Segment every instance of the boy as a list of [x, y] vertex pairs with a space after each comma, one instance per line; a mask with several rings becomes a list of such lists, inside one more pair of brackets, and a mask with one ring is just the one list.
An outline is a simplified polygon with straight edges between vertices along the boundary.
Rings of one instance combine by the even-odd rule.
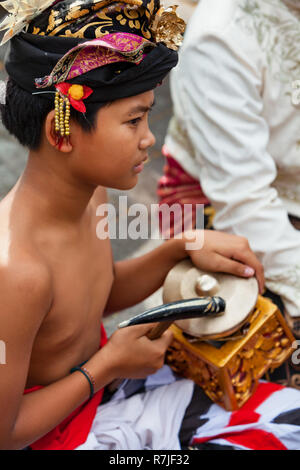
[[[151, 341], [145, 336], [153, 325], [134, 327], [117, 331], [107, 343], [101, 323], [103, 313], [126, 308], [142, 300], [160, 287], [169, 270], [179, 261], [189, 255], [196, 265], [204, 269], [228, 272], [247, 277], [256, 274], [261, 290], [263, 286], [263, 271], [245, 239], [216, 232], [207, 233], [202, 250], [186, 251], [185, 238], [172, 240], [143, 257], [114, 264], [109, 240], [99, 240], [96, 235], [96, 207], [106, 202], [105, 187], [129, 189], [135, 185], [154, 138], [148, 127], [148, 113], [153, 104], [153, 89], [176, 62], [176, 53], [160, 43], [155, 47], [145, 43], [145, 36], [151, 37], [148, 16], [153, 17], [158, 7], [145, 1], [134, 9], [124, 3], [124, 8], [102, 9], [103, 2], [65, 0], [54, 4], [29, 23], [28, 33], [13, 37], [7, 67], [10, 77], [2, 113], [4, 125], [30, 150], [26, 169], [17, 183], [0, 205], [0, 293], [2, 301], [0, 320], [1, 339], [6, 343], [6, 364], [1, 366], [0, 405], [0, 447], [4, 449], [20, 449], [30, 446], [35, 449], [75, 449], [86, 441], [105, 387], [116, 378], [143, 378], [162, 368], [165, 352], [172, 338], [168, 331], [159, 339]], [[124, 21], [131, 16], [131, 27], [143, 29], [143, 45], [136, 48], [144, 54], [131, 62], [136, 44], [126, 42], [131, 54], [122, 56], [124, 40], [140, 41], [123, 31], [115, 36], [116, 23], [121, 24], [120, 15]], [[86, 38], [96, 39], [104, 27], [108, 28], [99, 49], [92, 49], [93, 61], [89, 62], [91, 50]], [[34, 77], [37, 83], [44, 92], [48, 86], [56, 95], [54, 110], [53, 93], [35, 95]], [[71, 67], [69, 50], [81, 45], [81, 57], [73, 55]], [[182, 400], [184, 407], [175, 411], [182, 417], [189, 402], [188, 397]], [[191, 389], [190, 381], [182, 381], [177, 390]], [[73, 80], [70, 75], [84, 66], [88, 68]], [[102, 61], [109, 56], [112, 66]], [[29, 60], [34, 64], [27, 70]]]

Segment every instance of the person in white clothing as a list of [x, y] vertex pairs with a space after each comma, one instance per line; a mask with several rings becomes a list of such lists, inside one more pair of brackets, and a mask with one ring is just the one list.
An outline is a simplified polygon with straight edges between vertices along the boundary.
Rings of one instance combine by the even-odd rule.
[[203, 202], [209, 210], [209, 200], [215, 212], [213, 223], [215, 229], [246, 237], [251, 247], [264, 265], [267, 289], [280, 297], [286, 318], [295, 335], [300, 338], [300, 235], [296, 228], [300, 228], [300, 109], [293, 104], [294, 83], [300, 78], [300, 0], [201, 0], [188, 24], [178, 66], [173, 71], [171, 77], [171, 91], [174, 108], [174, 115], [170, 123], [163, 152], [168, 157], [165, 172], [159, 183], [158, 192], [161, 203], [170, 201]]

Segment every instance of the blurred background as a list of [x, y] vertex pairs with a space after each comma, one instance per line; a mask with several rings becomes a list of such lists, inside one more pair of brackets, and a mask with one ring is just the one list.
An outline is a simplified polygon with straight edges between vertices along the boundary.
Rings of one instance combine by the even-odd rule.
[[[157, 182], [162, 174], [164, 160], [161, 153], [161, 149], [172, 112], [172, 105], [169, 90], [169, 80], [165, 81], [156, 91], [155, 105], [150, 116], [150, 127], [156, 138], [156, 144], [150, 151], [150, 158], [139, 178], [139, 183], [134, 189], [128, 192], [124, 191], [109, 190], [109, 200], [118, 210], [118, 202], [119, 196], [127, 196], [128, 207], [135, 203], [143, 203], [150, 209], [151, 203], [157, 203], [156, 190]], [[27, 151], [19, 145], [17, 141], [5, 130], [0, 119], [0, 198], [3, 198], [16, 182], [25, 167]], [[111, 240], [115, 261], [139, 256], [159, 245], [162, 241], [153, 239], [143, 240]], [[109, 336], [120, 322], [147, 309], [162, 303], [161, 289], [143, 302], [130, 309], [117, 312], [104, 320], [105, 326]], [[177, 14], [187, 22], [198, 1], [184, 0], [176, 1], [166, 0], [161, 2], [164, 7], [178, 3]], [[6, 80], [6, 74], [4, 65], [5, 55], [7, 51], [7, 45], [0, 46], [0, 80]], [[0, 6], [0, 17], [5, 17], [5, 10]], [[122, 216], [117, 210], [118, 218]]]

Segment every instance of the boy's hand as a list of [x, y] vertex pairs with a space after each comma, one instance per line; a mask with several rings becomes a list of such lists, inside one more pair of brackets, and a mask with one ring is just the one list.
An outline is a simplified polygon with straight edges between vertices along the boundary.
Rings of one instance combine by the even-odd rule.
[[[149, 375], [154, 373], [164, 365], [165, 354], [168, 347], [172, 341], [173, 335], [169, 330], [165, 331], [161, 337], [155, 340], [148, 339], [146, 335], [152, 330], [156, 323], [151, 324], [132, 326], [122, 329], [117, 330], [110, 338], [107, 344], [103, 349], [99, 351], [99, 363], [98, 367], [102, 368], [100, 353], [103, 358], [103, 353], [109, 360], [109, 365], [112, 375], [112, 380], [119, 378], [129, 378], [138, 379], [145, 378]], [[93, 359], [95, 359], [98, 353], [97, 352]]]
[[[202, 248], [190, 250], [186, 249], [186, 252], [189, 256], [194, 264], [201, 269], [206, 271], [230, 273], [237, 276], [249, 278], [255, 275], [258, 281], [260, 293], [262, 293], [264, 288], [264, 272], [263, 267], [251, 249], [246, 238], [221, 232], [209, 230], [204, 230], [204, 242]], [[188, 239], [184, 239], [185, 243], [191, 243], [191, 232], [188, 232]]]

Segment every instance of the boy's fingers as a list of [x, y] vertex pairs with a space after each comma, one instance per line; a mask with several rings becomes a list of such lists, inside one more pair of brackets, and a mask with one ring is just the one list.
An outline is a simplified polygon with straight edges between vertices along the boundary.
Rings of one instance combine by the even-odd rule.
[[251, 277], [254, 270], [254, 272], [258, 282], [259, 286], [260, 293], [262, 293], [264, 288], [265, 281], [264, 276], [264, 270], [263, 266], [259, 261], [253, 252], [249, 250], [245, 250], [244, 252], [240, 252], [236, 255], [234, 257], [235, 260], [244, 263], [245, 269], [245, 277]]
[[246, 270], [247, 266], [246, 266], [242, 263], [225, 257], [221, 255], [216, 255], [216, 261], [217, 271], [232, 274], [241, 277], [248, 277], [254, 275], [255, 270], [251, 268], [252, 270], [251, 272]]
[[166, 346], [169, 347], [173, 340], [174, 335], [173, 334], [171, 330], [169, 329], [167, 330], [163, 333], [162, 338], [165, 342]]
[[218, 254], [218, 258], [216, 259], [219, 272], [223, 272], [235, 275], [241, 277], [248, 278], [253, 276], [256, 274], [260, 292], [262, 292], [264, 283], [264, 278], [263, 273], [260, 267], [261, 266], [257, 266], [258, 271], [257, 273], [254, 267], [235, 260], [226, 258]]
[[168, 329], [158, 338], [154, 340], [152, 340], [163, 345], [166, 350], [170, 345], [172, 343], [173, 337], [174, 336], [171, 330], [169, 329]]

